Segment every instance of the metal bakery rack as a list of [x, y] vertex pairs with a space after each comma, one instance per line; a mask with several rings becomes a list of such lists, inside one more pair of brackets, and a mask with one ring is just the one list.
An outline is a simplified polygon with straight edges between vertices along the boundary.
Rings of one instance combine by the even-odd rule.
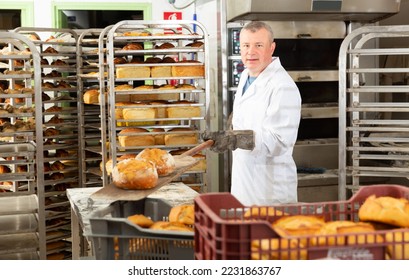
[[[408, 117], [409, 109], [408, 94], [409, 90], [408, 81], [409, 64], [408, 63], [409, 49], [405, 46], [392, 45], [389, 40], [396, 38], [403, 39], [409, 37], [409, 26], [365, 26], [352, 31], [345, 39], [340, 48], [339, 63], [339, 199], [345, 199], [349, 193], [357, 191], [365, 182], [369, 178], [375, 178], [380, 183], [398, 182], [406, 185], [409, 174], [409, 126]], [[352, 184], [347, 183], [349, 177], [352, 177]]]
[[[209, 126], [210, 119], [208, 113], [210, 99], [209, 92], [209, 72], [208, 35], [205, 29], [199, 22], [193, 21], [122, 21], [110, 27], [106, 38], [107, 60], [108, 67], [107, 80], [107, 116], [108, 136], [106, 140], [110, 144], [108, 153], [108, 157], [113, 159], [113, 166], [120, 156], [129, 153], [137, 153], [146, 147], [155, 147], [172, 151], [191, 148], [198, 143], [185, 143], [178, 145], [168, 145], [162, 141], [153, 145], [139, 146], [122, 146], [118, 137], [124, 128], [141, 128], [147, 130], [137, 135], [166, 139], [174, 128], [183, 128], [192, 130], [187, 132], [179, 132], [179, 135], [189, 135], [193, 133], [199, 142], [199, 133], [203, 131]], [[206, 183], [208, 174], [206, 166], [203, 170], [190, 170], [179, 179], [183, 182], [201, 192], [206, 192]], [[203, 74], [192, 76], [186, 74], [182, 76], [175, 76], [170, 73], [171, 68], [182, 65], [186, 66], [199, 67], [203, 68]], [[194, 116], [186, 116], [170, 117], [166, 115], [170, 108], [187, 108], [199, 108], [199, 113]], [[154, 115], [132, 119], [127, 118], [119, 113], [129, 109], [136, 109], [154, 111]], [[156, 67], [161, 67], [169, 71], [164, 74], [155, 75], [150, 73], [141, 74], [145, 71]], [[140, 49], [126, 49], [129, 44], [138, 44]], [[188, 44], [200, 42], [201, 46], [195, 47]], [[123, 134], [132, 137], [138, 136], [134, 133]], [[161, 48], [162, 44], [168, 44], [169, 48]], [[179, 86], [188, 85], [188, 90]], [[186, 103], [178, 104], [182, 100]]]
[[40, 121], [39, 133], [36, 142], [37, 146], [41, 145], [42, 151], [36, 156], [37, 168], [37, 178], [42, 180], [42, 185], [44, 189], [44, 201], [40, 204], [44, 209], [44, 221], [45, 231], [43, 235], [45, 239], [41, 246], [45, 247], [44, 253], [39, 258], [44, 259], [71, 259], [71, 243], [69, 239], [71, 237], [70, 208], [66, 193], [66, 188], [75, 188], [79, 186], [78, 131], [78, 109], [76, 72], [77, 60], [76, 43], [78, 39], [77, 33], [70, 29], [40, 28], [20, 27], [11, 32], [20, 34], [30, 39], [37, 49], [40, 55], [40, 80], [35, 82], [41, 89], [41, 93], [36, 97], [35, 110], [35, 118]]
[[[91, 102], [84, 100], [84, 94], [88, 91], [97, 89], [100, 93], [105, 91], [106, 85], [106, 81], [103, 75], [106, 69], [105, 45], [99, 46], [99, 43], [105, 44], [105, 35], [107, 29], [86, 29], [80, 35], [77, 44], [77, 52], [78, 56], [77, 73], [79, 100], [79, 119], [80, 151], [79, 149], [81, 165], [80, 181], [82, 187], [102, 187], [105, 175], [100, 167], [100, 163], [106, 156], [106, 144], [101, 140], [106, 138], [106, 131], [101, 130], [107, 126], [101, 124], [106, 121], [106, 105], [104, 101], [105, 95], [101, 94], [96, 102]], [[98, 75], [102, 73], [102, 76]]]
[[43, 154], [42, 143], [42, 126], [41, 119], [35, 116], [41, 112], [41, 106], [31, 106], [41, 104], [39, 99], [41, 95], [40, 80], [40, 55], [34, 44], [28, 39], [22, 35], [10, 32], [0, 32], [0, 43], [2, 48], [0, 52], [0, 61], [1, 65], [0, 80], [1, 85], [0, 94], [0, 108], [2, 124], [0, 126], [0, 166], [2, 171], [0, 175], [0, 259], [37, 259], [45, 257], [45, 220], [44, 197], [44, 181], [42, 175], [42, 168], [35, 167], [36, 159]]

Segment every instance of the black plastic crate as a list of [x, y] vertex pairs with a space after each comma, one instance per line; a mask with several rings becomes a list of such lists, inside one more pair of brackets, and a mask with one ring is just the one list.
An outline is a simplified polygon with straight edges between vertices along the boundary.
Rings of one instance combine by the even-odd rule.
[[135, 259], [148, 260], [185, 260], [194, 259], [194, 237], [193, 232], [184, 232], [146, 229], [138, 226], [127, 220], [127, 217], [136, 214], [143, 214], [155, 221], [167, 220], [170, 211], [172, 206], [160, 199], [145, 198], [139, 201], [117, 201], [103, 209], [96, 211], [90, 219], [91, 232], [88, 236], [92, 243], [92, 248], [96, 259], [117, 260], [131, 260]]

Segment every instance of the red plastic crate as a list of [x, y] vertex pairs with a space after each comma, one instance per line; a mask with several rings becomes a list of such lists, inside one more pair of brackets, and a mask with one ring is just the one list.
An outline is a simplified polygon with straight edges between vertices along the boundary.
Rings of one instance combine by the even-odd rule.
[[[274, 214], [262, 217], [245, 218], [243, 214], [251, 208], [258, 208], [263, 206], [251, 207], [243, 206], [231, 193], [209, 193], [200, 195], [195, 198], [195, 259], [203, 260], [208, 259], [252, 259], [252, 249], [251, 242], [257, 240], [277, 238], [286, 239], [278, 235], [271, 227], [271, 223], [281, 217]], [[409, 228], [407, 229], [384, 229], [376, 231], [377, 242], [373, 242], [374, 233], [356, 233], [329, 235], [313, 235], [291, 238], [300, 241], [306, 241], [303, 248], [299, 245], [289, 248], [282, 246], [280, 242], [277, 248], [260, 249], [253, 252], [268, 258], [279, 259], [320, 259], [324, 258], [345, 259], [409, 259]], [[274, 205], [275, 209], [291, 215], [310, 215], [324, 217], [325, 221], [347, 220], [355, 222], [359, 221], [358, 210], [367, 197], [371, 195], [409, 199], [409, 187], [397, 185], [373, 185], [371, 186], [362, 186], [352, 198], [346, 201], [289, 204], [283, 205]], [[328, 240], [333, 239], [344, 238], [355, 238], [359, 245], [348, 245], [344, 243], [337, 245], [329, 245]], [[323, 246], [309, 245], [318, 237], [326, 239]], [[387, 240], [387, 235], [393, 238]]]

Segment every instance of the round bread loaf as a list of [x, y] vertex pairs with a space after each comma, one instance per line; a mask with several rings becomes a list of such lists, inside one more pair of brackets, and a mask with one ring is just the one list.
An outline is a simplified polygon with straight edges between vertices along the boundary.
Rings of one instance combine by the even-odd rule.
[[161, 176], [166, 176], [173, 172], [175, 170], [175, 166], [176, 164], [174, 159], [172, 155], [165, 150], [160, 149], [156, 148], [146, 148], [140, 152], [136, 157], [136, 159], [138, 159], [150, 161], [154, 163], [157, 170], [158, 175]]
[[118, 162], [114, 167], [112, 171], [112, 177], [114, 185], [118, 187], [118, 188], [139, 190], [148, 189], [155, 187], [158, 181], [158, 174], [156, 169], [153, 163], [148, 161], [137, 159], [125, 159], [125, 160]]
[[155, 49], [168, 49], [176, 47], [171, 43], [167, 42], [164, 43], [160, 45], [155, 46]]
[[142, 44], [138, 43], [129, 43], [125, 45], [122, 49], [125, 50], [143, 50], [144, 48]]

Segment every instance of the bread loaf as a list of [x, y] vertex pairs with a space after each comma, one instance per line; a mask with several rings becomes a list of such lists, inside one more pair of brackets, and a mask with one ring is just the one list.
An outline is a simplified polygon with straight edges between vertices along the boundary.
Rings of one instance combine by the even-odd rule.
[[98, 104], [99, 102], [99, 90], [97, 89], [90, 89], [85, 92], [83, 96], [83, 102], [86, 104]]
[[154, 224], [154, 223], [150, 218], [145, 216], [146, 215], [140, 214], [134, 214], [136, 215], [128, 216], [127, 218], [130, 222], [144, 228], [148, 228]]
[[151, 69], [151, 77], [157, 78], [161, 78], [170, 77], [172, 76], [171, 66], [163, 66], [160, 65], [156, 66], [152, 66]]
[[194, 225], [194, 206], [193, 204], [190, 204], [186, 205], [180, 205], [172, 207], [170, 212], [169, 215], [169, 221], [172, 222], [179, 222], [188, 225]]
[[155, 46], [155, 49], [168, 49], [176, 47], [171, 43], [167, 42], [164, 43], [160, 45]]
[[129, 189], [148, 189], [152, 188], [156, 186], [158, 180], [158, 176], [157, 171], [153, 163], [147, 161], [135, 159], [125, 159], [125, 160], [118, 162], [114, 167], [112, 171], [112, 177], [114, 185], [120, 188]]
[[[147, 103], [132, 103], [133, 106], [128, 108], [123, 108], [122, 111], [123, 119], [128, 120], [134, 120], [131, 122], [127, 122], [127, 126], [138, 125], [151, 125], [155, 124], [155, 121], [143, 121], [142, 120], [149, 119], [155, 119], [156, 117], [156, 112], [155, 108], [149, 107], [141, 107], [145, 105], [150, 105]], [[142, 121], [135, 121], [136, 120], [140, 120]]]
[[358, 214], [360, 221], [371, 221], [384, 223], [401, 227], [409, 227], [409, 201], [404, 198], [397, 198], [385, 196], [377, 197], [374, 195], [372, 195], [367, 198], [363, 204], [359, 209]]
[[171, 104], [179, 105], [183, 105], [185, 104], [187, 106], [179, 106], [171, 107], [167, 108], [167, 113], [169, 118], [189, 118], [200, 117], [201, 115], [201, 111], [200, 107], [196, 106], [191, 106], [195, 104], [194, 102], [190, 102], [185, 100], [181, 100], [181, 101], [174, 102]]
[[117, 67], [116, 70], [116, 77], [119, 78], [149, 78], [151, 75], [151, 71], [149, 66], [131, 66], [129, 67]]
[[[115, 120], [124, 119], [123, 114], [123, 108], [119, 106], [130, 106], [134, 104], [135, 103], [129, 102], [119, 102], [115, 103]], [[117, 121], [117, 126], [126, 126], [126, 122]]]
[[165, 150], [160, 149], [156, 148], [146, 148], [140, 152], [136, 157], [138, 159], [144, 160], [148, 161], [153, 162], [157, 170], [158, 175], [161, 176], [166, 176], [173, 172], [175, 169], [176, 164], [174, 159], [172, 155], [168, 152]]
[[122, 49], [123, 50], [143, 50], [144, 48], [144, 46], [142, 44], [138, 43], [129, 43], [125, 45]]
[[[192, 157], [196, 159], [199, 159], [199, 162], [187, 170], [192, 171], [204, 171], [207, 169], [207, 165], [206, 156], [202, 154], [199, 153], [192, 156]], [[187, 151], [187, 149], [180, 149], [178, 150], [172, 150], [170, 153], [173, 155], [180, 155]]]
[[[154, 134], [155, 144], [156, 145], [165, 145], [164, 138], [164, 134], [156, 134], [155, 136]], [[166, 131], [162, 128], [154, 128], [153, 127], [152, 132], [156, 132], [163, 133]]]
[[198, 142], [198, 136], [194, 133], [192, 129], [188, 128], [180, 127], [176, 127], [178, 128], [173, 128], [169, 130], [167, 135], [165, 135], [165, 145], [169, 146], [176, 145], [182, 145], [197, 144]]
[[[149, 131], [148, 130], [141, 128], [126, 128], [122, 130], [121, 130], [118, 135], [118, 140], [120, 144], [122, 147], [139, 146], [151, 146], [155, 145], [155, 140], [153, 136], [154, 135], [149, 135], [143, 134], [141, 133], [146, 133]], [[129, 135], [123, 135], [125, 134], [131, 134]]]
[[272, 223], [272, 227], [280, 236], [285, 237], [292, 236], [313, 235], [317, 233], [325, 223], [324, 219], [320, 217], [313, 216], [297, 215], [291, 216], [283, 216], [274, 222]]
[[182, 61], [177, 64], [179, 65], [173, 65], [171, 70], [173, 78], [174, 77], [189, 77], [198, 76], [203, 77], [205, 74], [204, 69], [204, 65], [182, 65], [185, 63], [201, 63], [198, 61], [194, 61], [190, 60], [188, 61]]

